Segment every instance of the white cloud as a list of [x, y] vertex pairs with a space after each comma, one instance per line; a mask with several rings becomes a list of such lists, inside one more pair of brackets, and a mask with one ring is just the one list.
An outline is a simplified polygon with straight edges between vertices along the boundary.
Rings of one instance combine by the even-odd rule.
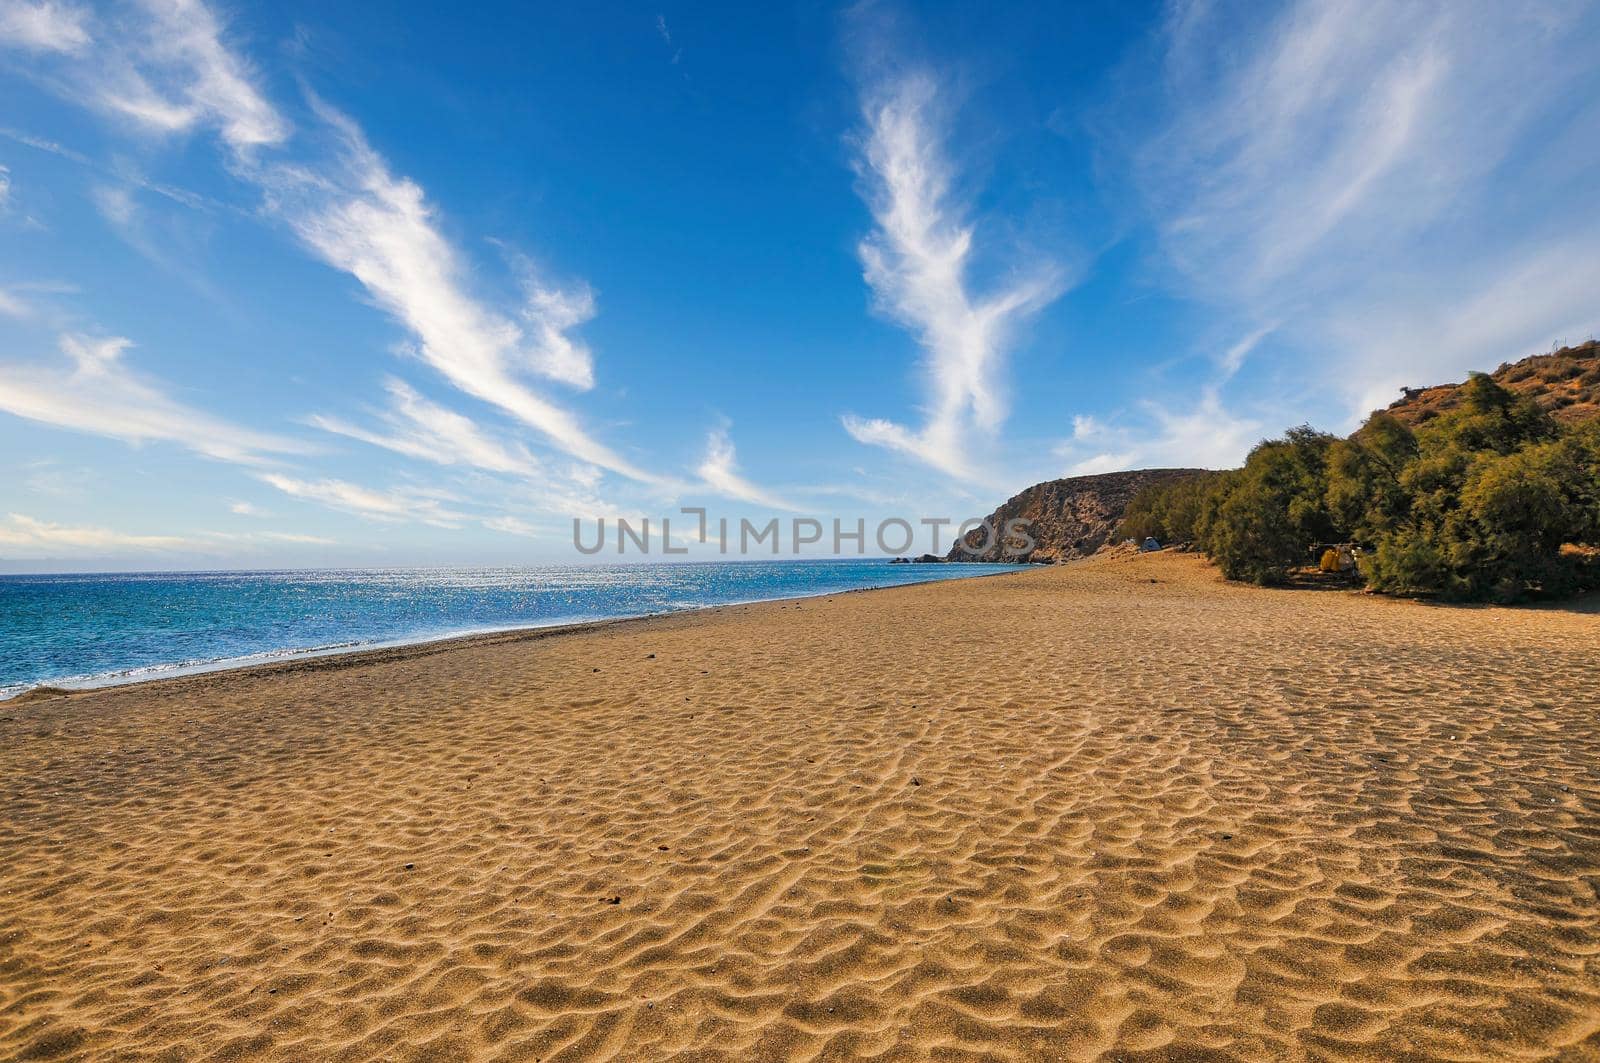
[[294, 498], [316, 503], [365, 518], [385, 522], [417, 521], [435, 526], [453, 528], [466, 518], [464, 514], [446, 508], [433, 493], [418, 489], [376, 490], [339, 479], [304, 480], [277, 473], [262, 473], [259, 479]]
[[244, 464], [266, 464], [272, 454], [306, 453], [304, 445], [286, 438], [241, 427], [183, 404], [127, 367], [124, 356], [132, 341], [120, 337], [100, 338], [64, 334], [58, 343], [69, 364], [63, 368], [0, 364], [0, 409], [13, 415], [69, 429], [138, 443], [158, 441], [175, 443], [207, 457]]
[[439, 232], [421, 187], [406, 178], [394, 177], [351, 120], [319, 105], [320, 114], [340, 135], [342, 151], [337, 165], [313, 173], [297, 167], [279, 167], [261, 174], [272, 207], [287, 220], [304, 243], [327, 263], [356, 277], [381, 307], [402, 323], [418, 339], [418, 354], [460, 390], [504, 410], [545, 435], [554, 445], [573, 457], [643, 482], [661, 482], [591, 437], [571, 412], [536, 393], [518, 374], [525, 369], [574, 384], [589, 380], [587, 351], [566, 336], [566, 330], [592, 314], [592, 301], [585, 292], [563, 293], [534, 287], [521, 313], [532, 334], [469, 295], [456, 251]]
[[739, 474], [734, 445], [725, 429], [716, 429], [709, 434], [705, 456], [697, 471], [706, 485], [719, 494], [769, 508], [796, 511], [801, 508], [751, 482]]
[[55, 141], [10, 128], [0, 127], [0, 136], [44, 152], [84, 165], [92, 165], [91, 160], [86, 156]]
[[517, 478], [513, 492], [546, 508], [575, 515], [601, 513], [609, 507], [594, 495], [602, 474], [596, 466], [567, 461], [541, 461], [520, 443], [498, 440], [469, 417], [431, 401], [400, 380], [392, 378], [385, 383], [391, 399], [390, 408], [379, 413], [382, 429], [369, 429], [329, 415], [315, 415], [307, 421], [318, 428], [429, 463]]
[[1091, 441], [1104, 435], [1106, 430], [1102, 422], [1093, 415], [1079, 415], [1073, 416], [1073, 440], [1083, 442]]
[[257, 537], [265, 540], [290, 544], [317, 545], [337, 545], [336, 540], [320, 536], [298, 533], [272, 532], [271, 531], [255, 533]]
[[[519, 259], [525, 294], [520, 305], [504, 311], [472, 294], [468, 267], [439, 227], [434, 208], [417, 182], [394, 174], [354, 122], [313, 98], [310, 102], [324, 129], [335, 135], [336, 151], [292, 162], [256, 149], [289, 144], [290, 124], [257, 89], [249, 65], [225, 44], [217, 17], [199, 0], [152, 1], [129, 14], [80, 58], [62, 60], [60, 76], [48, 81], [86, 104], [130, 116], [141, 126], [159, 131], [213, 129], [230, 149], [231, 172], [261, 189], [269, 207], [317, 258], [357, 279], [377, 304], [415, 337], [415, 352], [459, 390], [503, 410], [542, 433], [556, 448], [585, 465], [602, 468], [662, 489], [675, 484], [645, 471], [591, 436], [575, 413], [538, 392], [526, 378], [533, 375], [578, 388], [593, 387], [593, 355], [572, 332], [595, 314], [593, 293], [583, 284], [555, 287]], [[126, 190], [106, 189], [97, 198], [102, 212], [129, 239], [138, 236], [136, 204]], [[523, 454], [490, 455], [454, 425], [431, 425], [456, 431], [456, 443], [477, 449], [475, 460], [520, 465]], [[400, 439], [385, 432], [381, 446]], [[374, 432], [357, 435], [378, 442]]]
[[1127, 470], [1135, 467], [1141, 457], [1138, 451], [1125, 451], [1123, 452], [1100, 452], [1083, 459], [1074, 461], [1067, 467], [1067, 476], [1086, 476]]
[[242, 150], [283, 141], [289, 134], [289, 125], [254, 88], [246, 65], [221, 43], [221, 29], [211, 11], [198, 0], [160, 0], [150, 8], [156, 20], [149, 53], [178, 73], [184, 98], [219, 127], [223, 139], [234, 149]]
[[130, 188], [119, 186], [99, 186], [91, 191], [91, 198], [102, 217], [118, 229], [127, 229], [136, 221], [137, 207]]
[[154, 0], [104, 15], [104, 29], [91, 40], [82, 10], [55, 3], [31, 4], [12, 1], [0, 11], [0, 42], [32, 50], [57, 53], [62, 75], [49, 83], [64, 86], [84, 104], [119, 118], [131, 119], [143, 130], [166, 135], [198, 128], [213, 128], [241, 158], [257, 147], [282, 143], [290, 133], [290, 125], [260, 93], [246, 64], [222, 43], [222, 28], [212, 11], [198, 0]]
[[545, 286], [530, 275], [527, 285], [527, 301], [520, 314], [532, 333], [532, 341], [526, 350], [530, 366], [541, 375], [583, 389], [592, 388], [594, 384], [592, 355], [587, 347], [567, 334], [570, 330], [592, 319], [596, 313], [593, 292], [585, 285], [566, 291]]
[[1223, 380], [1231, 379], [1244, 365], [1246, 360], [1259, 344], [1278, 327], [1277, 322], [1256, 328], [1224, 351], [1218, 363]]
[[0, 42], [34, 52], [78, 53], [91, 43], [85, 25], [87, 13], [77, 6], [46, 0], [31, 3], [26, 0], [0, 0]]
[[485, 528], [513, 535], [525, 537], [535, 537], [538, 528], [528, 522], [508, 514], [485, 519], [481, 522]]
[[1423, 386], [1460, 378], [1466, 368], [1488, 370], [1503, 362], [1548, 349], [1553, 345], [1580, 342], [1600, 331], [1600, 313], [1595, 296], [1600, 291], [1599, 226], [1577, 236], [1457, 271], [1453, 296], [1446, 307], [1431, 300], [1426, 285], [1411, 298], [1411, 283], [1398, 286], [1399, 298], [1330, 321], [1330, 330], [1344, 348], [1357, 353], [1349, 361], [1356, 390], [1352, 413], [1358, 414], [1385, 407], [1399, 396], [1400, 386]]
[[1263, 427], [1261, 421], [1227, 410], [1216, 387], [1204, 388], [1195, 406], [1179, 411], [1156, 404], [1145, 404], [1144, 408], [1160, 428], [1155, 439], [1141, 450], [1141, 463], [1170, 465], [1176, 467], [1225, 468], [1239, 465], [1262, 435]]
[[74, 286], [51, 282], [25, 282], [17, 283], [8, 288], [0, 288], [0, 315], [21, 320], [35, 317], [54, 296], [73, 295], [78, 292]]
[[[1531, 352], [1567, 328], [1580, 335], [1600, 322], [1592, 293], [1600, 289], [1600, 184], [1590, 177], [1600, 163], [1600, 106], [1600, 70], [1574, 42], [1600, 34], [1600, 8], [1583, 0], [1536, 0], [1523, 4], [1412, 3], [1407, 0], [1295, 0], [1265, 19], [1225, 5], [1175, 4], [1159, 43], [1159, 62], [1129, 67], [1141, 85], [1158, 69], [1160, 128], [1130, 149], [1130, 177], [1150, 212], [1182, 289], [1251, 320], [1294, 323], [1293, 331], [1277, 328], [1278, 345], [1317, 358], [1313, 396], [1331, 388], [1352, 419], [1388, 399], [1396, 382], [1442, 381]], [[1140, 125], [1140, 113], [1105, 122], [1110, 140]], [[1461, 326], [1468, 317], [1492, 321], [1481, 331]], [[1244, 359], [1228, 357], [1222, 368], [1236, 372]], [[1135, 96], [1131, 79], [1120, 96]]]
[[213, 127], [230, 147], [238, 153], [284, 141], [290, 133], [289, 124], [253, 86], [249, 69], [221, 42], [221, 28], [211, 10], [197, 0], [163, 0], [144, 8], [149, 20], [134, 27], [122, 38], [127, 50], [108, 56], [97, 86], [97, 102], [103, 108], [131, 118], [159, 132], [178, 132], [198, 126]]
[[[1423, 157], [1450, 61], [1436, 40], [1438, 8], [1419, 4], [1390, 4], [1384, 18], [1368, 18], [1348, 3], [1313, 0], [1291, 5], [1244, 46], [1240, 64], [1218, 70], [1187, 60], [1172, 66], [1186, 72], [1173, 87], [1178, 112], [1172, 126], [1148, 148], [1144, 163], [1155, 194], [1168, 205], [1163, 231], [1177, 258], [1207, 280], [1254, 291], [1298, 269], [1325, 238], [1345, 236], [1351, 224], [1367, 229], [1377, 220], [1415, 222], [1416, 214], [1395, 210], [1394, 194], [1420, 210], [1434, 209], [1423, 192], [1449, 192], [1435, 183], [1448, 176], [1433, 172]], [[1198, 16], [1175, 47], [1213, 47], [1213, 41], [1195, 39], [1206, 23]], [[1235, 271], [1218, 277], [1206, 268], [1215, 256], [1227, 256]]]
[[844, 426], [858, 441], [895, 449], [953, 476], [971, 478], [977, 474], [967, 454], [1004, 421], [1003, 372], [1008, 343], [1020, 322], [1052, 300], [1063, 287], [1059, 270], [1045, 262], [1018, 262], [992, 294], [973, 295], [968, 280], [975, 231], [951, 195], [952, 174], [940, 143], [937, 86], [930, 74], [909, 74], [868, 87], [864, 101], [866, 135], [861, 168], [876, 229], [859, 247], [866, 278], [883, 313], [914, 332], [923, 348], [929, 395], [924, 426], [915, 430], [887, 420], [845, 416]]
[[681, 61], [683, 52], [681, 47], [676, 47], [664, 14], [657, 14], [655, 24], [658, 34], [666, 45], [672, 50], [671, 63], [677, 66]]
[[40, 520], [23, 514], [10, 513], [0, 523], [0, 554], [13, 558], [34, 558], [72, 556], [101, 556], [137, 553], [182, 551], [209, 554], [236, 552], [228, 548], [265, 544], [337, 546], [335, 539], [302, 533], [266, 531], [237, 534], [205, 530], [186, 535], [152, 535], [127, 533], [96, 526], [69, 525]]
[[[111, 164], [105, 164], [57, 142], [13, 129], [0, 127], [0, 136], [65, 160], [120, 182], [120, 186], [101, 185], [91, 190], [90, 197], [102, 214], [112, 221], [119, 215], [125, 223], [136, 213], [136, 204], [131, 198], [133, 188], [138, 188], [195, 210], [212, 211], [229, 208], [207, 197], [184, 188], [149, 179], [137, 171], [125, 157], [115, 159]], [[116, 199], [125, 199], [129, 206], [118, 205]], [[36, 219], [28, 218], [35, 228], [40, 226]]]
[[10, 207], [12, 191], [10, 171], [8, 167], [0, 164], [0, 213], [6, 212]]
[[229, 511], [235, 515], [256, 517], [267, 516], [260, 508], [247, 501], [235, 501], [229, 505]]
[[488, 436], [472, 419], [427, 400], [404, 382], [391, 377], [385, 384], [391, 399], [391, 409], [379, 415], [389, 431], [377, 432], [356, 426], [336, 417], [317, 415], [309, 418], [310, 423], [322, 429], [411, 457], [447, 466], [463, 465], [492, 472], [531, 476], [541, 475], [540, 465], [525, 448], [502, 443]]
[[22, 514], [10, 513], [4, 522], [0, 522], [0, 549], [21, 550], [30, 556], [64, 549], [71, 550], [119, 551], [130, 549], [141, 550], [172, 550], [191, 546], [193, 541], [181, 537], [128, 534], [98, 527], [72, 526], [42, 521]]
[[1099, 426], [1090, 439], [1073, 438], [1056, 449], [1057, 456], [1067, 461], [1066, 474], [1075, 476], [1151, 467], [1228, 468], [1239, 466], [1252, 447], [1263, 437], [1263, 421], [1227, 409], [1216, 386], [1206, 386], [1192, 405], [1182, 407], [1150, 401], [1139, 403], [1138, 412], [1117, 426]]

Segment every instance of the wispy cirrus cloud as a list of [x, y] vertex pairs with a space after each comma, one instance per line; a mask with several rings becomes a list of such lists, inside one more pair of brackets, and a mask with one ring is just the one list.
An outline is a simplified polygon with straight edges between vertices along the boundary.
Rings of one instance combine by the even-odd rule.
[[169, 134], [212, 128], [233, 151], [241, 153], [286, 140], [291, 126], [253, 86], [254, 71], [223, 43], [223, 28], [212, 10], [198, 0], [179, 0], [111, 5], [91, 13], [88, 9], [62, 3], [9, 0], [0, 9], [0, 45], [54, 55], [57, 66], [34, 73], [86, 106], [133, 123], [146, 133]]
[[565, 459], [542, 460], [519, 442], [498, 437], [475, 420], [426, 398], [405, 382], [391, 377], [385, 385], [391, 400], [387, 408], [374, 413], [381, 427], [368, 428], [331, 415], [314, 415], [306, 421], [323, 430], [428, 463], [493, 475], [497, 484], [511, 480], [501, 493], [571, 515], [603, 513], [609, 506], [595, 494], [603, 474], [598, 467]]
[[268, 531], [253, 533], [255, 537], [272, 542], [303, 545], [336, 545], [337, 541], [329, 537], [298, 533], [278, 532]]
[[128, 231], [134, 224], [137, 218], [137, 207], [133, 199], [131, 189], [124, 186], [98, 186], [91, 192], [91, 199], [103, 219], [119, 230]]
[[322, 536], [291, 532], [263, 531], [240, 533], [205, 531], [182, 535], [130, 533], [93, 525], [74, 525], [44, 520], [13, 512], [0, 521], [0, 555], [10, 559], [61, 556], [63, 552], [74, 553], [88, 552], [113, 556], [180, 551], [216, 554], [229, 552], [243, 546], [274, 544], [297, 546], [336, 546], [335, 540]]
[[308, 480], [278, 473], [260, 473], [259, 479], [293, 498], [316, 503], [370, 520], [393, 523], [413, 521], [449, 528], [459, 527], [468, 515], [446, 507], [436, 493], [424, 490], [401, 488], [387, 490], [371, 488], [340, 479]]
[[159, 0], [132, 11], [113, 31], [111, 61], [105, 67], [94, 100], [100, 107], [132, 119], [160, 132], [177, 132], [200, 128], [213, 128], [233, 151], [243, 153], [287, 140], [292, 126], [255, 88], [255, 71], [223, 42], [223, 28], [211, 8], [197, 0]]
[[912, 331], [923, 349], [927, 396], [924, 425], [916, 429], [884, 419], [846, 415], [844, 426], [858, 441], [900, 451], [951, 476], [972, 479], [979, 473], [968, 455], [998, 429], [1005, 418], [1004, 369], [1009, 346], [1019, 325], [1059, 295], [1065, 279], [1056, 264], [1043, 260], [1015, 261], [989, 292], [975, 293], [970, 278], [976, 229], [952, 191], [953, 173], [942, 142], [945, 119], [938, 81], [927, 71], [897, 72], [869, 83], [863, 91], [864, 136], [859, 163], [864, 191], [876, 228], [858, 247], [866, 279], [881, 313]]
[[[1439, 4], [1388, 4], [1387, 18], [1361, 18], [1355, 4], [1311, 0], [1282, 7], [1273, 23], [1229, 51], [1215, 50], [1216, 38], [1233, 28], [1222, 11], [1191, 3], [1172, 5], [1183, 17], [1168, 23], [1164, 57], [1170, 110], [1155, 136], [1141, 146], [1138, 161], [1143, 186], [1160, 210], [1159, 222], [1169, 255], [1198, 282], [1261, 296], [1285, 278], [1319, 270], [1315, 253], [1330, 241], [1366, 238], [1389, 226], [1409, 229], [1446, 203], [1428, 193], [1447, 193], [1482, 165], [1447, 175], [1431, 165], [1447, 90], [1452, 58], [1438, 36]], [[1213, 268], [1220, 258], [1232, 268], [1221, 273]]]
[[651, 483], [660, 481], [594, 438], [571, 411], [536, 392], [520, 375], [530, 371], [569, 384], [586, 385], [592, 378], [588, 352], [566, 335], [569, 329], [592, 315], [592, 300], [585, 290], [566, 292], [536, 285], [520, 312], [524, 327], [467, 293], [460, 256], [436, 228], [434, 211], [418, 184], [393, 174], [351, 120], [319, 104], [318, 112], [339, 138], [338, 160], [313, 172], [295, 165], [268, 169], [258, 175], [271, 206], [319, 258], [358, 279], [376, 302], [417, 338], [417, 354], [462, 392], [508, 412], [568, 455], [636, 480]]
[[571, 331], [595, 317], [596, 305], [593, 291], [584, 283], [565, 289], [552, 286], [543, 281], [527, 260], [523, 257], [521, 271], [526, 301], [518, 313], [529, 335], [524, 350], [532, 368], [541, 375], [586, 391], [594, 386], [593, 356], [588, 347], [573, 337]]
[[1273, 427], [1257, 416], [1241, 413], [1225, 405], [1218, 384], [1205, 385], [1196, 400], [1186, 405], [1146, 401], [1139, 403], [1127, 418], [1112, 423], [1085, 416], [1075, 417], [1073, 434], [1055, 447], [1055, 456], [1063, 462], [1066, 475], [1085, 475], [1148, 467], [1225, 468], [1239, 465], [1250, 449]]
[[518, 517], [507, 515], [502, 515], [484, 519], [481, 523], [485, 528], [510, 535], [530, 538], [538, 535], [539, 529], [531, 523]]
[[192, 546], [194, 541], [189, 538], [178, 536], [131, 534], [93, 526], [75, 526], [45, 521], [17, 513], [10, 513], [0, 525], [0, 547], [11, 553], [20, 550], [25, 556], [64, 549], [110, 551], [133, 550], [172, 550]]
[[160, 0], [147, 9], [152, 19], [143, 50], [147, 57], [172, 83], [166, 97], [181, 100], [190, 116], [189, 123], [208, 121], [217, 127], [224, 141], [237, 152], [283, 142], [292, 131], [288, 122], [255, 88], [253, 70], [222, 41], [222, 29], [212, 10], [199, 0]]
[[307, 420], [315, 427], [416, 459], [447, 466], [466, 466], [491, 472], [534, 477], [542, 472], [539, 464], [527, 448], [492, 438], [472, 419], [424, 398], [414, 388], [395, 377], [385, 383], [392, 405], [378, 414], [384, 430], [371, 430], [330, 415], [314, 415]]
[[206, 413], [171, 397], [160, 384], [131, 370], [124, 356], [134, 344], [123, 337], [94, 337], [70, 334], [61, 336], [58, 343], [66, 364], [49, 366], [29, 365], [0, 365], [0, 411], [55, 426], [136, 443], [169, 442], [210, 458], [236, 463], [258, 465], [270, 463], [274, 456], [307, 453], [310, 449], [304, 443], [282, 436], [250, 429]]
[[[1156, 127], [1117, 111], [1104, 124], [1107, 142], [1126, 152], [1128, 186], [1138, 189], [1179, 288], [1248, 320], [1284, 322], [1273, 342], [1337, 368], [1334, 387], [1351, 417], [1386, 403], [1401, 383], [1429, 383], [1519, 356], [1600, 324], [1593, 292], [1600, 289], [1600, 185], [1591, 176], [1600, 160], [1600, 70], [1575, 42], [1600, 35], [1600, 9], [1582, 0], [1548, 0], [1502, 5], [1294, 0], [1262, 21], [1256, 13], [1200, 2], [1172, 3], [1152, 61], [1134, 65], [1120, 95], [1152, 105]], [[1158, 69], [1154, 97], [1136, 90]]]
[[[61, 56], [48, 81], [66, 94], [102, 112], [113, 112], [154, 133], [212, 130], [229, 150], [229, 170], [264, 193], [269, 213], [283, 220], [306, 248], [320, 260], [358, 280], [373, 301], [415, 337], [414, 352], [459, 390], [507, 412], [569, 457], [657, 487], [668, 481], [644, 470], [595, 438], [574, 412], [532, 386], [530, 376], [581, 389], [594, 385], [592, 353], [572, 332], [595, 314], [593, 293], [586, 285], [554, 286], [517, 257], [525, 297], [514, 307], [500, 308], [474, 294], [464, 257], [440, 231], [435, 210], [419, 183], [393, 173], [355, 122], [312, 96], [309, 101], [319, 133], [332, 134], [333, 151], [317, 153], [306, 140], [291, 141], [293, 126], [260, 90], [250, 64], [225, 42], [223, 25], [201, 0], [171, 0], [167, 3], [125, 6], [92, 19], [82, 48]], [[128, 232], [134, 204], [113, 189], [101, 195], [108, 219]]]
[[317, 545], [324, 546], [337, 545], [337, 541], [329, 537], [300, 533], [272, 531], [237, 532], [205, 531], [194, 534], [188, 545], [202, 549], [218, 549], [224, 546], [232, 546], [258, 544]]
[[665, 44], [671, 51], [671, 64], [675, 66], [680, 64], [683, 54], [682, 48], [676, 44], [667, 23], [665, 15], [658, 13], [655, 20], [655, 26], [658, 34]]
[[53, 0], [0, 0], [0, 41], [29, 51], [40, 52], [73, 53], [82, 51], [91, 42], [86, 27], [88, 13], [82, 7]]
[[723, 496], [769, 508], [796, 512], [802, 508], [754, 483], [739, 474], [735, 448], [726, 428], [722, 427], [709, 432], [704, 458], [697, 470], [701, 479], [711, 490]]
[[1263, 419], [1257, 407], [1244, 411], [1225, 400], [1224, 391], [1259, 345], [1280, 326], [1275, 322], [1255, 327], [1209, 359], [1213, 367], [1210, 377], [1192, 388], [1195, 397], [1146, 397], [1106, 418], [1080, 414], [1072, 419], [1072, 434], [1052, 447], [1053, 458], [1064, 462], [1067, 475], [1086, 475], [1155, 466], [1221, 469], [1241, 464], [1251, 448], [1272, 428], [1283, 428]]

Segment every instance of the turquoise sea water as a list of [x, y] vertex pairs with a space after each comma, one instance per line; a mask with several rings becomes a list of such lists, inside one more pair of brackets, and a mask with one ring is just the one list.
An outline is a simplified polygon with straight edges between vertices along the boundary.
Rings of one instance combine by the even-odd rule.
[[277, 659], [523, 627], [534, 627], [973, 576], [1014, 569], [1003, 564], [890, 565], [885, 558], [844, 560], [418, 569], [0, 576], [0, 699], [44, 683], [72, 687], [96, 686]]

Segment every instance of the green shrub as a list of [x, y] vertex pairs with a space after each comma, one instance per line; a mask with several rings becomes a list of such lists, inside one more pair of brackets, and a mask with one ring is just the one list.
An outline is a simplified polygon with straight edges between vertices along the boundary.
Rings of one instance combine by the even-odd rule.
[[1326, 501], [1327, 457], [1337, 438], [1304, 426], [1291, 430], [1284, 439], [1262, 442], [1251, 452], [1242, 471], [1226, 483], [1226, 489], [1215, 500], [1202, 524], [1201, 545], [1229, 578], [1265, 584], [1281, 582], [1292, 568], [1307, 561], [1313, 544], [1330, 539], [1334, 529]]
[[1116, 534], [1120, 538], [1132, 538], [1137, 540], [1152, 537], [1165, 544], [1190, 544], [1197, 541], [1200, 519], [1206, 497], [1223, 474], [1215, 473], [1203, 473], [1148, 485], [1131, 500]]
[[1454, 600], [1516, 601], [1531, 594], [1560, 595], [1595, 586], [1600, 577], [1600, 551], [1564, 551], [1564, 544], [1600, 545], [1600, 421], [1564, 429], [1529, 397], [1515, 395], [1483, 374], [1475, 374], [1460, 388], [1461, 405], [1412, 430], [1388, 414], [1378, 413], [1345, 440], [1303, 426], [1253, 449], [1243, 468], [1141, 493], [1124, 524], [1124, 534], [1196, 543], [1229, 578], [1265, 584], [1282, 582], [1294, 567], [1316, 563], [1312, 550], [1318, 543], [1351, 541], [1363, 547], [1360, 572], [1372, 588], [1389, 593], [1435, 595]]

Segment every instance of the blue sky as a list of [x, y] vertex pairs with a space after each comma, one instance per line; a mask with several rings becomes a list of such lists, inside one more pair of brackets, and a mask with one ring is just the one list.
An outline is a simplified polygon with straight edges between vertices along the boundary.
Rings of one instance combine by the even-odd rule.
[[1255, 440], [1302, 421], [1343, 432], [1397, 392], [1590, 336], [1600, 318], [1600, 11], [1594, 3], [983, 4], [441, 5], [0, 0], [0, 564], [23, 568], [212, 567], [570, 560], [573, 517], [669, 515], [686, 505], [733, 517], [972, 517], [1040, 479], [1137, 466], [1236, 464]]

